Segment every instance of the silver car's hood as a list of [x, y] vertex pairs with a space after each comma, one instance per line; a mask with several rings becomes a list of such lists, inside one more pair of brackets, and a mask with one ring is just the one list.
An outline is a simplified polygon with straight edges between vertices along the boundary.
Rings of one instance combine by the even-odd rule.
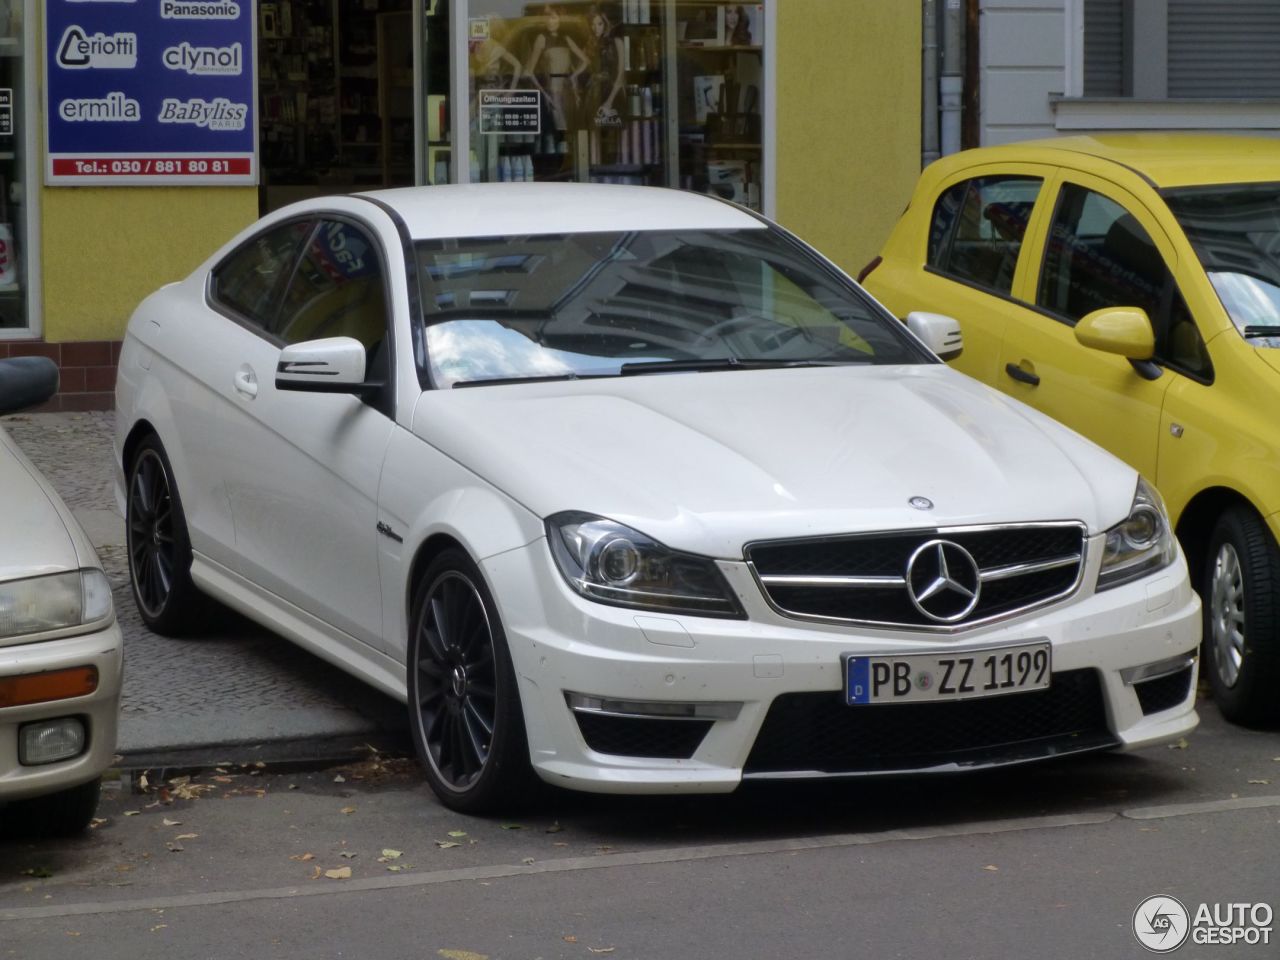
[[[669, 545], [707, 555], [741, 558], [743, 543], [764, 539], [980, 523], [1079, 520], [1095, 532], [1123, 519], [1131, 505], [1137, 474], [1104, 450], [1026, 407], [941, 365], [667, 374], [585, 381], [491, 386], [424, 393], [415, 411], [414, 432], [543, 517], [570, 508], [603, 515], [633, 526]], [[935, 506], [925, 512], [909, 505], [911, 497], [927, 497]]]
[[64, 508], [51, 488], [4, 430], [0, 427], [0, 489], [3, 493], [3, 507], [0, 511], [0, 581], [78, 569], [81, 565], [76, 543], [68, 529]]

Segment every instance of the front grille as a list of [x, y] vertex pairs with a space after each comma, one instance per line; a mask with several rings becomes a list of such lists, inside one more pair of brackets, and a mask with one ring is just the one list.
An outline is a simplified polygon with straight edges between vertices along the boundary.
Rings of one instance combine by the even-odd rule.
[[1163, 677], [1136, 683], [1134, 687], [1144, 716], [1172, 708], [1184, 702], [1190, 691], [1192, 668], [1189, 666], [1182, 670]]
[[1100, 680], [1093, 668], [1054, 673], [1049, 689], [983, 699], [858, 706], [847, 706], [840, 691], [782, 694], [774, 700], [744, 768], [744, 775], [760, 777], [793, 773], [868, 774], [925, 770], [949, 764], [964, 766], [1000, 765], [1117, 745], [1108, 728]]
[[595, 752], [614, 755], [652, 758], [685, 759], [691, 758], [712, 726], [712, 720], [673, 719], [620, 716], [580, 711], [575, 711], [574, 715], [587, 746]]
[[[954, 629], [1014, 614], [1071, 594], [1079, 582], [1084, 560], [1084, 528], [1075, 522], [1042, 525], [930, 530], [790, 541], [771, 541], [749, 545], [745, 554], [771, 604], [786, 616], [835, 620], [877, 625]], [[933, 578], [937, 565], [927, 545], [933, 540], [945, 543], [957, 581], [969, 574], [977, 598], [970, 611], [951, 617], [944, 606], [932, 616], [912, 603], [912, 593], [919, 597]], [[942, 602], [959, 609], [966, 605], [962, 593], [944, 594], [920, 604], [928, 610]], [[924, 551], [917, 567], [908, 568], [918, 551]], [[972, 558], [972, 566], [962, 559], [964, 551]]]

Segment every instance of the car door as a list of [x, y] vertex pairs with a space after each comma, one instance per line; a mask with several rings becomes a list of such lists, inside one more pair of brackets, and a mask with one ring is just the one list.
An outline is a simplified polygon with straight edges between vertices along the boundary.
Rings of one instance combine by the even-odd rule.
[[[228, 379], [247, 418], [236, 458], [227, 466], [227, 490], [235, 525], [238, 572], [263, 589], [367, 644], [380, 646], [382, 623], [377, 546], [377, 493], [381, 467], [393, 427], [390, 316], [384, 255], [372, 230], [350, 215], [319, 216], [283, 288], [266, 332], [245, 345]], [[352, 336], [365, 346], [369, 362], [366, 379], [385, 379], [388, 386], [368, 402], [350, 394], [277, 391], [274, 380], [282, 345], [336, 336]]]
[[963, 170], [939, 184], [924, 234], [917, 233], [909, 240], [912, 248], [886, 252], [885, 261], [866, 278], [866, 287], [901, 319], [913, 310], [926, 309], [951, 315], [961, 322], [964, 338], [964, 352], [951, 365], [968, 374], [994, 385], [1004, 328], [1010, 317], [1015, 280], [1029, 269], [1022, 254], [1024, 237], [1037, 213], [1037, 202], [1051, 168], [1033, 164], [1001, 164]]
[[1173, 379], [1158, 363], [1138, 363], [1079, 344], [1074, 335], [1075, 323], [1096, 309], [1124, 306], [1142, 308], [1151, 320], [1157, 344], [1157, 362], [1167, 347], [1174, 320], [1190, 316], [1173, 277], [1175, 249], [1151, 212], [1132, 195], [1107, 180], [1070, 171], [1052, 186], [1053, 212], [1040, 223], [1029, 252], [1040, 268], [1022, 275], [1014, 296], [1023, 304], [1004, 329], [998, 375], [1000, 388], [1094, 440], [1135, 467], [1154, 483], [1156, 474], [1159, 426], [1164, 395]]

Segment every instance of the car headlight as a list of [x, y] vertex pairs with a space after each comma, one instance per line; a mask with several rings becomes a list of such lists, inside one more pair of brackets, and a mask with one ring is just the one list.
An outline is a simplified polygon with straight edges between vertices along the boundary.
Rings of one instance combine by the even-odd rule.
[[1140, 477], [1128, 518], [1107, 531], [1105, 547], [1096, 589], [1100, 591], [1127, 583], [1174, 563], [1177, 555], [1176, 543], [1167, 514], [1159, 494]]
[[95, 622], [106, 618], [112, 611], [111, 587], [104, 573], [96, 568], [0, 582], [0, 638], [48, 632]]
[[559, 569], [572, 589], [586, 598], [608, 604], [662, 612], [744, 619], [744, 612], [714, 562], [707, 558], [672, 550], [640, 532], [611, 520], [580, 512], [565, 512], [547, 518], [547, 533], [551, 551]]

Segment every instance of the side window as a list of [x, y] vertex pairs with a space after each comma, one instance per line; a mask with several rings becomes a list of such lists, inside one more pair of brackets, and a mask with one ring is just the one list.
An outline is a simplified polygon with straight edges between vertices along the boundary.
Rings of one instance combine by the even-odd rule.
[[1009, 294], [1018, 257], [1031, 212], [1042, 184], [1039, 178], [1020, 176], [986, 176], [956, 184], [943, 193], [935, 205], [928, 244], [928, 265], [949, 276], [976, 284], [997, 293]]
[[1209, 377], [1211, 369], [1205, 344], [1157, 246], [1135, 217], [1115, 201], [1078, 185], [1066, 184], [1062, 189], [1050, 231], [1037, 296], [1037, 305], [1074, 322], [1097, 309], [1122, 306], [1142, 308], [1151, 320], [1156, 342], [1156, 359], [1196, 376]]
[[274, 305], [280, 288], [293, 266], [300, 247], [315, 225], [312, 221], [293, 221], [261, 235], [232, 254], [213, 270], [212, 297], [218, 302], [265, 329], [269, 329], [274, 319]]
[[385, 339], [388, 320], [382, 270], [374, 244], [361, 229], [346, 221], [323, 220], [308, 243], [285, 292], [278, 319], [271, 331], [287, 344], [338, 336], [348, 336], [359, 340], [371, 354]]

